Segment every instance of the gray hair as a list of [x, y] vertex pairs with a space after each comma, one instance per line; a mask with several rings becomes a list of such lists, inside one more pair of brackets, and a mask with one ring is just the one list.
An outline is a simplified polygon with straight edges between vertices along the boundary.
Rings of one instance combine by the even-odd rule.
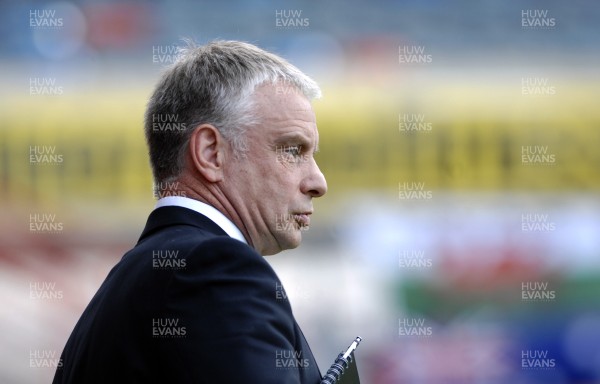
[[180, 174], [184, 167], [188, 143], [193, 129], [201, 124], [207, 123], [215, 126], [232, 147], [237, 156], [245, 154], [247, 147], [244, 133], [249, 128], [259, 123], [260, 117], [256, 113], [252, 96], [256, 88], [263, 84], [274, 84], [281, 82], [294, 87], [310, 100], [321, 97], [321, 90], [315, 82], [281, 57], [265, 51], [251, 44], [237, 41], [215, 41], [203, 46], [198, 46], [187, 40], [188, 47], [179, 48], [177, 58], [170, 68], [163, 74], [149, 101], [145, 115], [145, 133], [155, 185], [172, 181]]

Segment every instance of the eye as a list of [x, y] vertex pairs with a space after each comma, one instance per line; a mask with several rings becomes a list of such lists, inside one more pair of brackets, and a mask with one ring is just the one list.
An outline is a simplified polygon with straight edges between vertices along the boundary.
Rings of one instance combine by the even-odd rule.
[[286, 146], [288, 145], [284, 146], [278, 147], [276, 152], [294, 156], [295, 157], [300, 156], [301, 152], [301, 146], [299, 145], [292, 146], [294, 145]]
[[301, 151], [301, 147], [299, 146], [287, 146], [285, 152], [290, 154], [294, 156], [299, 156]]

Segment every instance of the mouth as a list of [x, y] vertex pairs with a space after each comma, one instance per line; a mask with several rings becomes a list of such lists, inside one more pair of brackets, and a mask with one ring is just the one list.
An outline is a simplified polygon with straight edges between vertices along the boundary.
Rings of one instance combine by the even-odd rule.
[[293, 214], [293, 217], [296, 222], [299, 226], [301, 228], [308, 228], [310, 225], [310, 216], [313, 212], [303, 212], [301, 213], [297, 213]]

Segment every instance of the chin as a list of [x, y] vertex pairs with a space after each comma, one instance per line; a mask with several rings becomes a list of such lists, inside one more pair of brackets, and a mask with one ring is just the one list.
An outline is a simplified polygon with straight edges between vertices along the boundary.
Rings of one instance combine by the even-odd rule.
[[302, 231], [298, 230], [296, 230], [289, 236], [287, 245], [289, 245], [284, 249], [294, 249], [298, 247], [301, 243], [302, 239]]
[[294, 249], [298, 247], [301, 243], [302, 237], [301, 231], [298, 230], [293, 233], [287, 234], [287, 236], [282, 236], [276, 239], [277, 241], [277, 249], [268, 250], [262, 255], [265, 256], [273, 255], [285, 250]]

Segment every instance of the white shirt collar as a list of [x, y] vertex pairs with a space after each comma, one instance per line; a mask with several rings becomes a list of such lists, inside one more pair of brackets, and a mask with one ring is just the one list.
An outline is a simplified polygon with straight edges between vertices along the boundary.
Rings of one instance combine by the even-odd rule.
[[207, 217], [216, 224], [231, 237], [248, 244], [242, 233], [237, 226], [222, 213], [215, 208], [203, 202], [185, 197], [179, 196], [167, 196], [158, 200], [154, 209], [166, 206], [177, 206], [187, 208], [197, 212]]

